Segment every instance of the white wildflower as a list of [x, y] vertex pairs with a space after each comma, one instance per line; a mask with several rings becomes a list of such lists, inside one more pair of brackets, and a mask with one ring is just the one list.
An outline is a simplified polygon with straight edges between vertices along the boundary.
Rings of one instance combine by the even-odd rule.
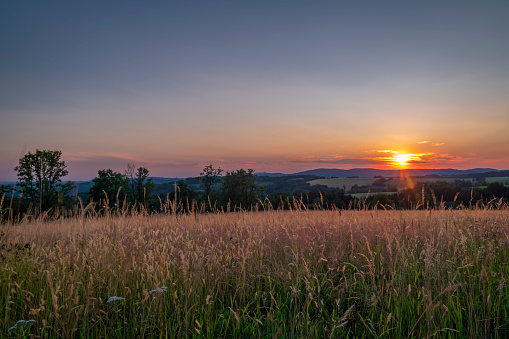
[[23, 324], [35, 322], [35, 320], [21, 320], [17, 321], [15, 325], [8, 329], [8, 332], [17, 328], [18, 324]]
[[149, 291], [149, 294], [157, 293], [155, 294], [163, 293], [167, 291], [167, 287], [166, 286], [162, 286], [164, 287], [159, 288]]
[[125, 298], [114, 296], [112, 297], [111, 297], [107, 300], [107, 304], [108, 303], [115, 301], [123, 300]]

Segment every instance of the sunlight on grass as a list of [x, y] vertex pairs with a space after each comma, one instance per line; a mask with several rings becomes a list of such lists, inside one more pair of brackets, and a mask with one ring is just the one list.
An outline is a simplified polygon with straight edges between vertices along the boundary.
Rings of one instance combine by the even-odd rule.
[[[163, 214], [151, 215], [138, 214], [67, 219], [48, 222], [36, 220], [15, 225], [5, 224], [0, 226], [5, 234], [1, 239], [0, 301], [5, 307], [0, 308], [0, 327], [15, 333], [16, 319], [34, 319], [32, 324], [23, 328], [24, 336], [93, 338], [102, 337], [152, 338], [167, 337], [279, 337], [427, 337], [445, 334], [455, 337], [507, 337], [508, 333], [509, 304], [507, 282], [509, 212], [503, 204], [500, 209], [444, 210], [358, 210], [306, 211], [297, 208], [291, 211], [270, 210], [261, 212]], [[29, 250], [13, 244], [30, 244]]]

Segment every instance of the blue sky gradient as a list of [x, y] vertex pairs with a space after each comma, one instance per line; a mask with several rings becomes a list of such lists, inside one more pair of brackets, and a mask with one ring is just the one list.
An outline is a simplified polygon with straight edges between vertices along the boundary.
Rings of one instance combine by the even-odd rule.
[[208, 162], [229, 170], [241, 168], [288, 172], [319, 167], [391, 167], [390, 156], [380, 150], [416, 154], [409, 167], [458, 168], [488, 167], [509, 168], [509, 19], [508, 1], [450, 1], [446, 2], [370, 1], [347, 2], [327, 1], [86, 1], [11, 1], [0, 4], [0, 181], [16, 179], [13, 170], [22, 149], [62, 149], [72, 179], [92, 179], [101, 168], [123, 171], [128, 161], [148, 168], [153, 176], [195, 176]]

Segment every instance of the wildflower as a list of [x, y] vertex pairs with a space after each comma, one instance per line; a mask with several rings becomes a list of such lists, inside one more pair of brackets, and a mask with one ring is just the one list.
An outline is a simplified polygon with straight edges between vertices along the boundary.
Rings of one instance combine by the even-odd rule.
[[107, 304], [108, 303], [115, 301], [122, 300], [125, 298], [114, 296], [112, 297], [111, 297], [107, 300]]
[[166, 286], [162, 286], [164, 287], [159, 288], [149, 291], [149, 294], [157, 293], [157, 294], [166, 292], [167, 291], [167, 287]]
[[21, 320], [17, 321], [15, 325], [8, 329], [8, 332], [17, 328], [18, 324], [23, 324], [35, 322], [35, 320]]

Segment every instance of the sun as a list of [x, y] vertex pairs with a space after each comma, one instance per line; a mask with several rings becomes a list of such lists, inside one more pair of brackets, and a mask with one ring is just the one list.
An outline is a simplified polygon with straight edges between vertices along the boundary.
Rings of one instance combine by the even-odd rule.
[[395, 163], [402, 167], [406, 167], [407, 166], [409, 161], [412, 159], [412, 155], [408, 154], [398, 154], [394, 156], [394, 159]]

